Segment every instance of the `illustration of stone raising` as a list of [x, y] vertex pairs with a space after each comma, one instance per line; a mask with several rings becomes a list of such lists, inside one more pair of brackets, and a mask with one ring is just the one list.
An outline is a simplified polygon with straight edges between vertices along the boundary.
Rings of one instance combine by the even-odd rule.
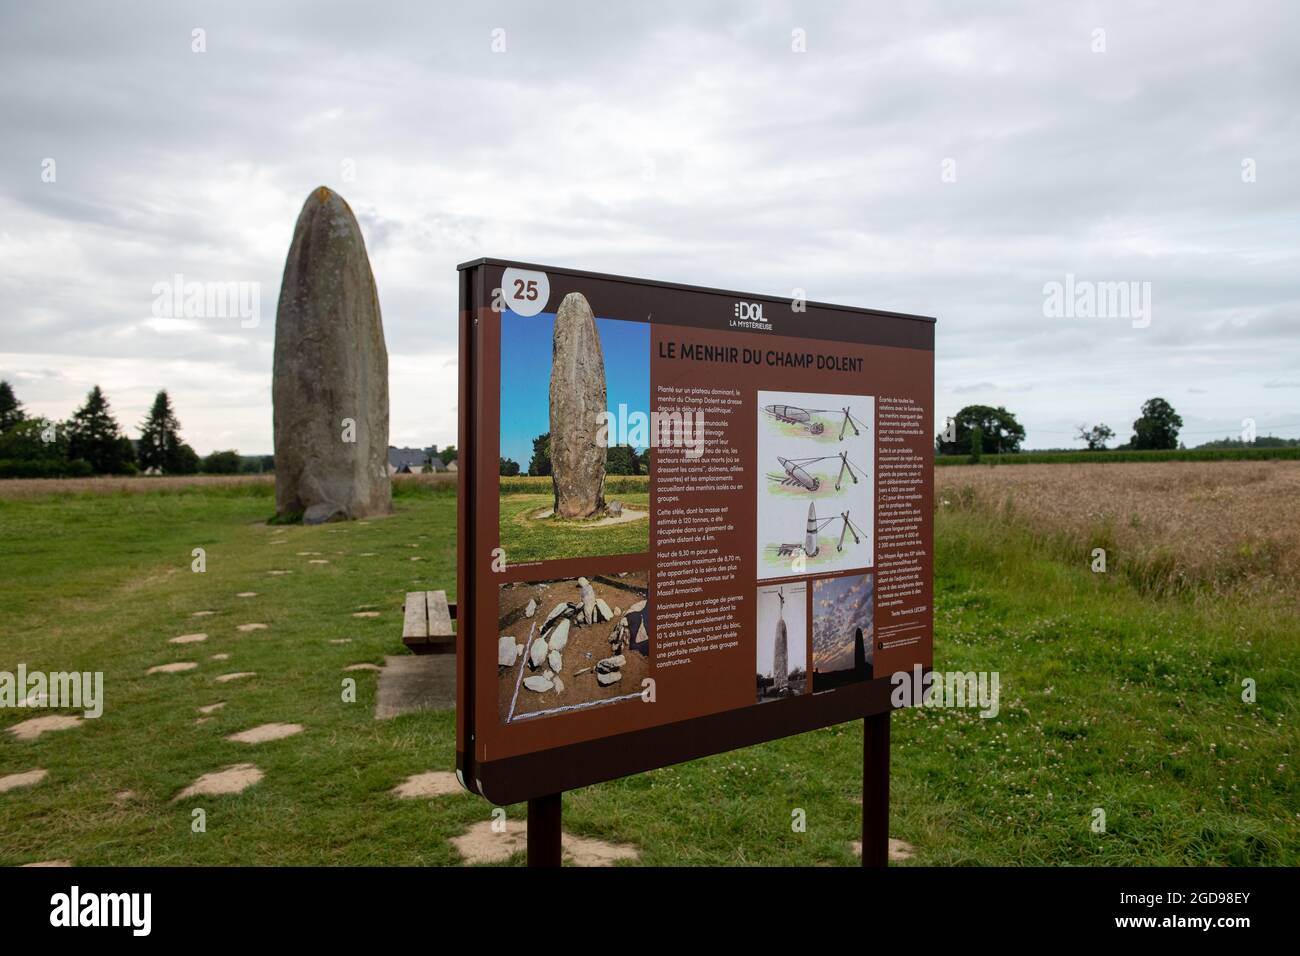
[[572, 292], [564, 297], [555, 318], [549, 398], [550, 436], [554, 497], [553, 516], [561, 520], [593, 517], [605, 512], [606, 443], [601, 441], [600, 420], [608, 407], [603, 350], [592, 310], [582, 293]]

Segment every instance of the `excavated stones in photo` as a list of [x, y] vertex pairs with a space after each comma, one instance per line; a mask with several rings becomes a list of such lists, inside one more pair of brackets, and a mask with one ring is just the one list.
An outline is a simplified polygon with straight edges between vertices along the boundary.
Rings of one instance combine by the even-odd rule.
[[549, 400], [552, 472], [554, 492], [554, 515], [561, 519], [586, 518], [604, 510], [606, 444], [599, 440], [599, 417], [607, 411], [607, 392], [602, 347], [591, 308], [584, 295], [574, 292], [565, 296], [557, 312], [554, 327]]
[[273, 382], [276, 507], [278, 515], [302, 513], [305, 524], [389, 514], [392, 509], [387, 460], [389, 429], [388, 362], [377, 292], [360, 229], [346, 201], [322, 186], [309, 195], [298, 218], [285, 266], [277, 312]]

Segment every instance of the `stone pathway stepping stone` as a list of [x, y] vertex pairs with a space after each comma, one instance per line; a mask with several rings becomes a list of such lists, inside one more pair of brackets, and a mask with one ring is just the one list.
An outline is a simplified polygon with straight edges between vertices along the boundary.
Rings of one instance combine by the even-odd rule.
[[121, 790], [113, 796], [116, 802], [126, 802], [134, 799], [136, 795], [133, 790]]
[[[904, 861], [914, 857], [915, 851], [913, 846], [901, 840], [889, 838], [888, 860], [892, 863]], [[862, 853], [862, 841], [852, 841], [853, 853], [860, 858]]]
[[272, 576], [280, 576], [287, 575], [293, 572], [289, 570], [271, 570], [266, 573]]
[[61, 859], [52, 860], [22, 864], [21, 868], [40, 868], [63, 867], [71, 867], [73, 863], [69, 860]]
[[393, 789], [392, 793], [398, 797], [406, 799], [435, 797], [464, 791], [453, 772], [434, 771], [413, 775]]
[[205, 633], [195, 633], [193, 634], [185, 634], [169, 639], [168, 643], [179, 644], [188, 644], [206, 641], [209, 636]]
[[[467, 864], [497, 863], [506, 861], [514, 854], [526, 851], [526, 828], [522, 820], [507, 819], [505, 832], [494, 832], [492, 820], [482, 821], [451, 841]], [[637, 858], [640, 852], [631, 845], [607, 843], [599, 840], [562, 833], [562, 856], [565, 863], [578, 866], [611, 866], [620, 860]]]
[[201, 725], [205, 724], [213, 718], [207, 717], [201, 717], [194, 721], [195, 725]]
[[236, 596], [240, 598], [249, 598], [257, 596], [257, 592], [245, 591], [247, 592], [239, 592]]
[[30, 771], [2, 776], [0, 776], [0, 794], [18, 788], [36, 785], [45, 779], [48, 775], [48, 771], [44, 769], [35, 769]]
[[164, 673], [177, 673], [196, 669], [199, 665], [195, 662], [174, 662], [169, 664], [159, 665], [149, 668], [146, 672], [147, 674]]
[[327, 559], [310, 559], [307, 563], [314, 565], [326, 565], [331, 562]]
[[299, 556], [316, 556], [320, 555], [320, 551], [301, 551], [296, 553]]
[[447, 654], [385, 656], [376, 692], [375, 719], [385, 719], [417, 711], [454, 708], [456, 701], [456, 655]]
[[254, 676], [256, 676], [256, 672], [235, 672], [221, 675], [215, 678], [215, 682], [224, 683]]
[[264, 623], [245, 623], [247, 624], [238, 625], [236, 629], [240, 632], [249, 632], [267, 629], [268, 625]]
[[380, 666], [370, 663], [358, 663], [347, 666], [342, 669], [346, 672], [353, 671], [379, 671], [381, 670]]
[[202, 706], [196, 708], [199, 713], [206, 715], [214, 713], [226, 706], [225, 700], [208, 705]]
[[251, 763], [242, 763], [229, 766], [221, 770], [202, 775], [193, 783], [180, 792], [172, 801], [177, 801], [193, 796], [223, 795], [239, 793], [263, 779], [264, 772]]
[[377, 556], [377, 554], [373, 552], [365, 552], [358, 555], [362, 557], [366, 557]]
[[191, 617], [202, 617], [211, 616], [217, 613], [212, 610], [201, 610], [192, 613]]
[[51, 715], [27, 720], [11, 726], [7, 729], [15, 738], [25, 741], [38, 739], [43, 733], [74, 728], [80, 726], [82, 722], [81, 718], [71, 716]]
[[331, 639], [328, 643], [335, 645], [342, 645], [346, 644], [351, 643], [351, 638], [342, 638], [340, 639]]
[[414, 562], [415, 561], [422, 561], [423, 559], [422, 557], [418, 556], [414, 556], [409, 559], [409, 560]]
[[226, 739], [233, 742], [252, 744], [272, 741], [286, 738], [302, 732], [304, 728], [301, 724], [291, 723], [266, 723], [235, 734], [229, 735]]
[[230, 659], [230, 654], [226, 653], [220, 653], [211, 655], [210, 659], [216, 661], [224, 661]]
[[380, 612], [376, 611], [357, 611], [359, 612], [354, 612], [352, 616], [358, 618], [376, 618], [380, 616]]

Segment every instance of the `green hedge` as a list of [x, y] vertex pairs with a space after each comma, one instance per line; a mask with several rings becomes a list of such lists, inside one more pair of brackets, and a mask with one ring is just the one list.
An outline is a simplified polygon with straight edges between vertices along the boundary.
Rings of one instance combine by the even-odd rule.
[[28, 460], [19, 460], [5, 459], [0, 461], [0, 479], [21, 478], [51, 478], [90, 477], [94, 473], [89, 463], [80, 459], [69, 461], [64, 459]]

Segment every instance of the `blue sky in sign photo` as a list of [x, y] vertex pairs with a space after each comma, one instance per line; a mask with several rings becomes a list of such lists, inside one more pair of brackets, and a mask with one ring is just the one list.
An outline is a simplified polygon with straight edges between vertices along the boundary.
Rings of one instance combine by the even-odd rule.
[[[518, 462], [523, 472], [527, 472], [534, 438], [549, 431], [549, 397], [552, 343], [555, 313], [546, 311], [526, 318], [508, 310], [502, 313], [501, 346], [501, 456]], [[650, 324], [597, 317], [596, 323], [604, 358], [607, 400], [612, 422], [620, 421], [620, 406], [626, 406], [625, 416], [636, 411], [648, 416], [650, 401]], [[609, 436], [610, 445], [617, 444], [617, 429], [611, 425]]]

